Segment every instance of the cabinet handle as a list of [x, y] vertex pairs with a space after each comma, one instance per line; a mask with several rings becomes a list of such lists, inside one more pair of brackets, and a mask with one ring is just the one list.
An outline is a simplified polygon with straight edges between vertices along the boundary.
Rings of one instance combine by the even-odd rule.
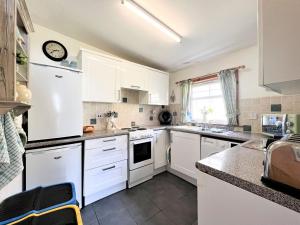
[[56, 78], [63, 78], [63, 76], [61, 75], [55, 75]]
[[114, 146], [113, 148], [103, 149], [104, 153], [106, 151], [111, 151], [116, 149]]
[[116, 138], [112, 139], [108, 139], [102, 141], [104, 142], [109, 142], [116, 141]]
[[110, 167], [104, 168], [103, 167], [102, 171], [106, 171], [112, 169], [114, 169], [116, 166], [115, 165]]
[[218, 153], [220, 152], [214, 152], [210, 154], [206, 157], [209, 157]]
[[132, 85], [130, 86], [133, 88], [140, 89], [140, 86]]
[[56, 160], [63, 158], [61, 157], [63, 156], [58, 156], [53, 158]]

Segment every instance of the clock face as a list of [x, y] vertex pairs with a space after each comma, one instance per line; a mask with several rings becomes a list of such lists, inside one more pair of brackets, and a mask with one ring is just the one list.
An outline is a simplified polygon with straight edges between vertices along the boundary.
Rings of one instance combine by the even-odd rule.
[[42, 48], [45, 55], [50, 59], [54, 61], [61, 61], [67, 58], [68, 53], [67, 52], [66, 48], [60, 43], [56, 41], [48, 41], [44, 43]]

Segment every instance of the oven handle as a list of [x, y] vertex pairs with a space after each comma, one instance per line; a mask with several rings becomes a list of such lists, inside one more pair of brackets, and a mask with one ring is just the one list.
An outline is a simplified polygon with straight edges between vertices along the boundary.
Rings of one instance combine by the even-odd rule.
[[130, 144], [133, 145], [144, 143], [151, 142], [152, 143], [153, 142], [153, 138], [146, 138], [148, 139], [143, 139], [132, 141], [130, 141]]

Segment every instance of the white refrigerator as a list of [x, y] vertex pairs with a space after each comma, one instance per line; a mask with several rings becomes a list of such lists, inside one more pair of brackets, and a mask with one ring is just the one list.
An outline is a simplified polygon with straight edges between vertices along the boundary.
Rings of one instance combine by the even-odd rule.
[[81, 177], [82, 165], [82, 145], [79, 143], [75, 144], [65, 145], [46, 148], [36, 149], [26, 151], [26, 191], [36, 187], [41, 186], [46, 186], [58, 184], [60, 183], [71, 182], [75, 185], [76, 194], [76, 198], [79, 203], [80, 207], [82, 206], [82, 181]]
[[83, 119], [81, 91], [81, 76], [79, 72], [61, 68], [36, 64], [30, 64], [29, 88], [32, 93], [31, 108], [28, 113], [28, 141], [34, 141], [77, 136], [82, 136], [82, 127]]

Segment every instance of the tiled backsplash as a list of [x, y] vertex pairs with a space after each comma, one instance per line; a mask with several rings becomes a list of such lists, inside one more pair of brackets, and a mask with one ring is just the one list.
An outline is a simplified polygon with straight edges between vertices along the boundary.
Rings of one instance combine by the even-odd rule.
[[[276, 113], [289, 114], [300, 114], [300, 95], [291, 95], [289, 96], [263, 97], [261, 98], [241, 99], [239, 102], [239, 106], [240, 114], [239, 118], [240, 126], [246, 125], [250, 125], [252, 129], [252, 132], [261, 132], [261, 114], [275, 113], [275, 112], [271, 112], [271, 104], [281, 104], [281, 112], [277, 112]], [[175, 112], [178, 114], [176, 122], [180, 122], [180, 104], [174, 104], [169, 106], [169, 108], [172, 113]]]
[[[240, 125], [251, 125], [253, 132], [261, 132], [261, 114], [275, 113], [290, 114], [295, 114], [300, 113], [300, 95], [291, 95], [289, 96], [284, 96], [268, 97], [249, 99], [240, 99]], [[271, 104], [281, 104], [281, 112], [271, 112]]]
[[[131, 127], [131, 122], [134, 121], [138, 125], [158, 125], [159, 123], [158, 118], [157, 120], [158, 115], [161, 110], [161, 106], [157, 106], [143, 105], [128, 103], [113, 103], [115, 104], [107, 103], [94, 103], [86, 102], [83, 103], [84, 115], [83, 121], [85, 125], [90, 125], [90, 119], [96, 118], [97, 123], [94, 125], [96, 130], [101, 130], [106, 129], [107, 119], [102, 117], [99, 118], [98, 115], [102, 115], [110, 111], [114, 111], [118, 113], [118, 118], [115, 119], [116, 123], [119, 128], [127, 127]], [[150, 116], [153, 116], [153, 121], [150, 120]]]

